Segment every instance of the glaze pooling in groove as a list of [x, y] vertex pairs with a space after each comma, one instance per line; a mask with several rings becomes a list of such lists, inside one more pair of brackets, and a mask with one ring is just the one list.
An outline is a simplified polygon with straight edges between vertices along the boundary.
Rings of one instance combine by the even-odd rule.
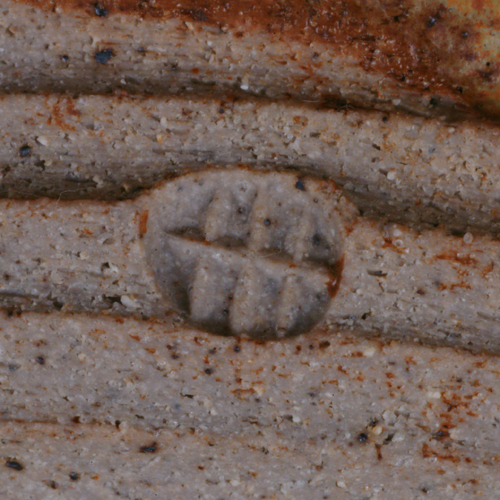
[[167, 301], [193, 325], [210, 332], [257, 338], [280, 338], [308, 331], [323, 317], [330, 303], [331, 282], [339, 278], [331, 272], [338, 267], [342, 251], [340, 232], [336, 216], [328, 213], [308, 191], [296, 188], [296, 176], [277, 174], [257, 174], [242, 170], [229, 172], [213, 171], [185, 176], [154, 192], [143, 242], [148, 262], [160, 290]]

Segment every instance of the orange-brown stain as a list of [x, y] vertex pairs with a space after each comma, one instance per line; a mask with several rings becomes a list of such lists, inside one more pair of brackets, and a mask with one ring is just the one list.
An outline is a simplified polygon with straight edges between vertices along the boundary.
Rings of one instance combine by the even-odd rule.
[[344, 257], [340, 258], [334, 265], [330, 267], [330, 280], [326, 283], [328, 292], [333, 299], [336, 295], [340, 286], [342, 272], [344, 265]]
[[446, 455], [442, 454], [440, 454], [436, 451], [430, 448], [428, 444], [424, 443], [422, 447], [422, 454], [423, 458], [429, 458], [434, 457], [440, 460], [450, 461], [454, 463], [459, 463], [461, 459], [457, 456], [450, 454]]
[[[93, 17], [104, 21], [112, 15], [123, 14], [147, 19], [178, 18], [198, 28], [208, 25], [226, 31], [230, 29], [236, 39], [250, 34], [263, 33], [280, 40], [298, 40], [307, 47], [312, 43], [335, 46], [338, 53], [348, 52], [365, 71], [377, 73], [393, 81], [393, 87], [412, 90], [432, 96], [450, 97], [457, 107], [476, 109], [479, 113], [499, 115], [499, 110], [487, 105], [489, 98], [498, 94], [499, 66], [494, 57], [487, 67], [482, 67], [487, 55], [483, 40], [484, 34], [498, 29], [500, 22], [497, 9], [491, 8], [489, 16], [482, 15], [485, 0], [473, 0], [469, 7], [464, 8], [464, 2], [457, 0], [418, 2], [414, 0], [380, 0], [321, 1], [293, 0], [282, 1], [270, 0], [206, 0], [198, 2], [191, 0], [157, 0], [153, 2], [133, 0], [16, 0], [49, 11], [73, 11]], [[322, 64], [322, 51], [318, 49], [311, 61], [304, 65], [313, 69]], [[428, 102], [431, 107], [439, 104], [433, 100]], [[455, 4], [462, 8], [448, 8]], [[471, 59], [481, 61], [469, 63]]]
[[446, 260], [452, 263], [468, 266], [473, 266], [477, 264], [478, 260], [470, 255], [460, 255], [455, 251], [447, 251], [435, 256], [432, 260]]
[[[76, 109], [74, 104], [74, 100], [68, 97], [64, 99], [59, 100], [53, 105], [51, 109], [51, 113], [47, 121], [47, 125], [54, 125], [58, 127], [62, 130], [69, 130], [76, 131], [75, 127], [67, 122], [65, 118], [69, 115], [79, 117], [80, 113]], [[65, 109], [61, 110], [61, 106], [65, 104]]]
[[349, 373], [342, 365], [338, 365], [337, 368], [337, 369], [340, 373], [344, 373], [343, 374], [348, 376], [349, 374]]
[[484, 267], [481, 273], [481, 276], [484, 278], [493, 271], [494, 267], [494, 265], [492, 261], [491, 263]]
[[139, 236], [142, 238], [147, 232], [147, 225], [149, 214], [149, 210], [145, 210], [140, 214], [139, 219]]
[[81, 115], [80, 111], [75, 107], [75, 102], [72, 98], [67, 98], [66, 101], [66, 113], [69, 115], [79, 118]]

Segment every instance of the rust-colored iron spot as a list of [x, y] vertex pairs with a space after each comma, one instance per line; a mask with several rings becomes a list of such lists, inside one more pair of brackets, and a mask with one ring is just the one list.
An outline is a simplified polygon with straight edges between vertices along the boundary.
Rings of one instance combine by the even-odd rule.
[[[450, 439], [450, 435], [449, 431], [450, 427], [444, 423], [437, 432], [433, 434], [433, 439], [437, 441], [445, 441], [449, 439]], [[450, 426], [453, 427], [455, 426]]]
[[340, 286], [342, 272], [344, 265], [344, 257], [340, 258], [334, 265], [330, 267], [330, 274], [331, 278], [327, 285], [327, 289], [330, 297], [334, 298], [336, 295]]
[[388, 237], [384, 237], [384, 243], [381, 244], [382, 248], [388, 248], [398, 253], [404, 253], [404, 248], [399, 247], [395, 245], [392, 239]]
[[74, 126], [67, 122], [67, 116], [74, 116], [78, 118], [80, 117], [80, 112], [76, 109], [74, 100], [69, 97], [57, 100], [55, 104], [51, 107], [51, 113], [47, 121], [47, 125], [54, 125], [58, 127], [62, 130], [76, 130]]
[[51, 110], [51, 114], [47, 121], [48, 126], [53, 124], [58, 127], [62, 130], [76, 130], [74, 126], [69, 124], [65, 120], [65, 113], [61, 109], [61, 102], [58, 101], [53, 105]]
[[68, 98], [66, 100], [66, 113], [75, 117], [79, 118], [81, 115], [80, 111], [75, 107], [75, 103], [74, 99]]
[[481, 276], [484, 278], [490, 274], [493, 270], [494, 268], [494, 264], [492, 261], [491, 263], [484, 267], [481, 273]]
[[461, 459], [457, 456], [450, 454], [446, 455], [442, 454], [440, 454], [436, 451], [430, 448], [428, 444], [424, 443], [422, 447], [422, 454], [423, 458], [429, 458], [434, 457], [441, 461], [450, 461], [454, 463], [459, 463]]
[[449, 412], [453, 411], [457, 413], [461, 410], [465, 411], [469, 408], [470, 402], [474, 396], [462, 396], [455, 393], [445, 394], [442, 397], [443, 402], [447, 405], [447, 411]]
[[433, 260], [446, 260], [453, 263], [468, 266], [473, 266], [478, 263], [477, 259], [469, 255], [460, 255], [455, 251], [447, 251], [435, 256]]
[[341, 365], [340, 364], [337, 366], [337, 370], [341, 373], [345, 375], [349, 376], [349, 372]]
[[139, 236], [142, 238], [147, 232], [147, 224], [149, 215], [149, 211], [146, 209], [140, 214], [139, 219]]

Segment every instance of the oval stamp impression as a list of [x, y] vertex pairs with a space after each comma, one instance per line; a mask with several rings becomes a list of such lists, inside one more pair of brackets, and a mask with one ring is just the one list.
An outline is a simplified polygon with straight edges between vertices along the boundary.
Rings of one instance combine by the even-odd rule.
[[282, 338], [306, 332], [323, 318], [340, 277], [342, 246], [340, 227], [334, 210], [329, 210], [316, 198], [321, 182], [299, 180], [294, 175], [278, 173], [256, 173], [245, 170], [209, 171], [180, 177], [152, 193], [143, 241], [148, 263], [153, 272], [158, 287], [165, 300], [192, 325], [209, 332], [260, 339]]

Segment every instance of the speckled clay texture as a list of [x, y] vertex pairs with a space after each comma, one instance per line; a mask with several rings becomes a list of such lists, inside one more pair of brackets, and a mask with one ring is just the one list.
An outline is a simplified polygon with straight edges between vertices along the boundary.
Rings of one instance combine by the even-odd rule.
[[500, 206], [498, 195], [500, 177], [496, 158], [500, 155], [498, 127], [482, 122], [460, 122], [452, 124], [405, 115], [353, 110], [348, 111], [320, 110], [310, 106], [251, 100], [158, 97], [142, 99], [90, 96], [79, 97], [8, 95], [0, 98], [0, 195], [16, 198], [47, 196], [66, 199], [88, 197], [107, 199], [134, 197], [141, 188], [150, 188], [163, 179], [209, 166], [227, 169], [241, 163], [260, 170], [293, 170], [299, 173], [330, 179], [337, 183], [365, 213], [420, 227], [433, 227], [438, 224], [463, 232], [467, 230], [498, 233]]
[[[196, 93], [222, 95], [233, 92], [275, 99], [289, 98], [322, 103], [349, 103], [388, 110], [398, 109], [427, 115], [456, 114], [456, 106], [463, 112], [465, 107], [460, 93], [450, 88], [451, 82], [437, 86], [435, 95], [421, 84], [406, 86], [393, 76], [393, 71], [367, 71], [371, 65], [362, 42], [356, 48], [352, 42], [348, 50], [340, 51], [337, 43], [324, 44], [321, 36], [304, 40], [300, 32], [294, 36], [281, 35], [279, 26], [273, 34], [267, 27], [265, 18], [261, 27], [245, 26], [245, 18], [236, 21], [236, 26], [230, 29], [218, 22], [208, 25], [196, 16], [157, 18], [143, 18], [141, 14], [98, 16], [90, 4], [90, 13], [65, 11], [64, 7], [55, 3], [47, 9], [41, 9], [13, 0], [3, 0], [0, 37], [2, 71], [0, 75], [0, 90], [7, 93], [20, 92], [108, 93], [118, 89], [130, 92], [165, 94]], [[192, 11], [192, 4], [181, 5], [181, 10]]]
[[439, 229], [418, 232], [397, 224], [376, 222], [361, 214], [333, 183], [279, 173], [255, 173], [242, 168], [227, 172], [216, 170], [196, 173], [174, 179], [134, 200], [113, 203], [93, 201], [61, 202], [53, 200], [31, 201], [4, 200], [1, 204], [0, 264], [4, 274], [0, 278], [0, 307], [12, 311], [83, 312], [166, 319], [175, 313], [202, 330], [253, 338], [279, 338], [309, 331], [318, 323], [351, 329], [366, 335], [381, 335], [407, 341], [412, 339], [498, 353], [500, 349], [498, 268], [495, 264], [499, 250], [497, 239], [484, 235], [453, 236]]
[[472, 498], [494, 498], [500, 486], [497, 468], [499, 430], [497, 419], [500, 402], [497, 394], [499, 358], [449, 349], [373, 341], [327, 331], [276, 342], [258, 343], [215, 336], [164, 324], [141, 321], [27, 313], [20, 316], [1, 317], [0, 390], [0, 497], [14, 500], [140, 498], [195, 498], [204, 499], [269, 497], [295, 499], [413, 499], [468, 500]]
[[499, 125], [485, 118], [498, 118], [495, 14], [486, 19], [463, 12], [464, 1], [439, 4], [418, 1], [314, 2], [260, 0], [236, 9], [242, 2], [210, 0], [194, 8], [183, 1], [0, 1], [0, 500], [306, 499], [317, 500], [466, 500], [499, 498], [500, 270]]

